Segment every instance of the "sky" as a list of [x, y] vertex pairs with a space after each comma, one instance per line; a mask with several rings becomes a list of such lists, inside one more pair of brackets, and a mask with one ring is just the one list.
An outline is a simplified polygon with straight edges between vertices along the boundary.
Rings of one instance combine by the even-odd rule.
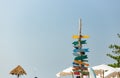
[[90, 53], [89, 51], [87, 54], [90, 66], [90, 67], [102, 64], [105, 64], [114, 63], [115, 61], [105, 55], [108, 53], [111, 53], [111, 50], [108, 48], [110, 44], [120, 44], [120, 42], [117, 36], [117, 33], [120, 33], [120, 0], [0, 0], [0, 77], [3, 78], [16, 78], [16, 76], [10, 75], [10, 71], [18, 65], [21, 65], [27, 73], [27, 76], [21, 76], [21, 78], [32, 78], [36, 77], [41, 78], [56, 78], [56, 74], [66, 68], [72, 66], [72, 64], [74, 57], [72, 54], [74, 49], [72, 43], [76, 40], [71, 37], [78, 34], [79, 20], [81, 17], [82, 21], [82, 35], [88, 35], [91, 37], [87, 39], [87, 44], [85, 44], [85, 47], [89, 48]]

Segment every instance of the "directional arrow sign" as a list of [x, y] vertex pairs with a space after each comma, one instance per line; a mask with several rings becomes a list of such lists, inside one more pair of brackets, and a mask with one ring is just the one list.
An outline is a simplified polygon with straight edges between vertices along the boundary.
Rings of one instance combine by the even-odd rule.
[[73, 60], [83, 60], [88, 58], [87, 55], [83, 55], [81, 56], [74, 57], [76, 58]]
[[[81, 43], [82, 44], [87, 44], [86, 41], [87, 40], [81, 40], [80, 44]], [[75, 41], [71, 44], [77, 45], [80, 43], [78, 41]]]
[[84, 38], [89, 38], [89, 36], [87, 35], [82, 36], [74, 35], [72, 37], [73, 39]]
[[74, 49], [73, 52], [89, 52], [88, 48], [83, 48], [85, 49]]

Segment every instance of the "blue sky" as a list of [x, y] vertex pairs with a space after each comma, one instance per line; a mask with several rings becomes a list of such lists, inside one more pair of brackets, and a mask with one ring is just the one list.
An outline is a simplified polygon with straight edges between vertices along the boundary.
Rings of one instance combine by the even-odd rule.
[[70, 66], [72, 66], [72, 64], [74, 57], [72, 54], [73, 47], [72, 42], [76, 40], [72, 39], [72, 35], [77, 34], [78, 32], [78, 22], [79, 18], [82, 18], [83, 27], [82, 28], [82, 34], [85, 35], [87, 34], [91, 36], [90, 37], [87, 41], [86, 47], [90, 48], [90, 52], [88, 53], [87, 54], [89, 59], [89, 63], [91, 67], [96, 65], [103, 64], [113, 63], [114, 61], [106, 56], [106, 53], [108, 53], [112, 51], [107, 47], [111, 44], [115, 44], [114, 43], [118, 44], [120, 43], [118, 38], [116, 34], [120, 32], [120, 4], [119, 6], [120, 1], [118, 0], [64, 0], [0, 0], [0, 76], [1, 78], [5, 78], [10, 77], [8, 78], [16, 77], [9, 74], [9, 73], [12, 69], [18, 65], [20, 65], [25, 69], [28, 74], [27, 76], [22, 76], [28, 78], [33, 78], [36, 76], [39, 78], [56, 78], [55, 74], [64, 69]]

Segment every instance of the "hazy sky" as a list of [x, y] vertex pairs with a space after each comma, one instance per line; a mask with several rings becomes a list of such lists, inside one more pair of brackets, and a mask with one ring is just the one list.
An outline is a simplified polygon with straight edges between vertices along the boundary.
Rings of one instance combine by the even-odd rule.
[[120, 42], [116, 34], [120, 32], [120, 0], [0, 0], [0, 77], [3, 78], [16, 78], [16, 76], [13, 76], [9, 74], [10, 71], [18, 65], [20, 65], [26, 70], [27, 74], [27, 76], [21, 76], [24, 78], [33, 78], [36, 76], [39, 78], [56, 78], [56, 73], [70, 66], [72, 66], [72, 64], [74, 57], [72, 54], [74, 48], [73, 47], [72, 42], [76, 40], [72, 39], [72, 35], [77, 34], [78, 32], [78, 22], [79, 18], [82, 18], [83, 25], [82, 28], [82, 34], [85, 35], [87, 34], [91, 36], [90, 37], [87, 41], [86, 47], [90, 48], [90, 52], [88, 53], [87, 53], [89, 60], [90, 67], [105, 63], [103, 64], [113, 63], [113, 60], [106, 56], [106, 53], [108, 53], [112, 51], [107, 47], [111, 44], [118, 43], [120, 44]]

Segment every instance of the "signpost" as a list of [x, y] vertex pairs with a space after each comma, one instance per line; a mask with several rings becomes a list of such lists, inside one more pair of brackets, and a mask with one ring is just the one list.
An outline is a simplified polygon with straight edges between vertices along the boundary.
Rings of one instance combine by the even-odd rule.
[[86, 52], [90, 52], [88, 50], [88, 48], [83, 48], [82, 44], [83, 46], [83, 44], [87, 44], [86, 41], [87, 40], [81, 40], [84, 38], [89, 38], [89, 36], [87, 35], [82, 35], [81, 31], [82, 33], [82, 21], [80, 18], [79, 23], [79, 30], [78, 35], [74, 35], [71, 37], [78, 40], [76, 42], [75, 40], [72, 44], [74, 45], [73, 55], [75, 56], [73, 63], [73, 67], [74, 75], [76, 75], [76, 78], [83, 78], [84, 74], [85, 75], [89, 76], [88, 68], [89, 64], [85, 62], [88, 62], [88, 60], [85, 60], [88, 58], [86, 54]]

